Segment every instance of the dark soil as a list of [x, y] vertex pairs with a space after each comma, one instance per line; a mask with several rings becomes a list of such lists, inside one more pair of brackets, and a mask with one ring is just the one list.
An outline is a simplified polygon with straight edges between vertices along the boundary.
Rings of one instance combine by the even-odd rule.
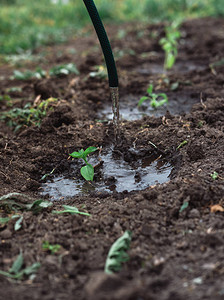
[[[107, 28], [116, 54], [120, 81], [121, 100], [129, 95], [138, 98], [143, 96], [151, 80], [158, 92], [164, 92], [178, 104], [183, 97], [194, 104], [190, 112], [174, 116], [167, 112], [162, 117], [148, 116], [136, 121], [122, 121], [122, 141], [119, 146], [120, 152], [127, 153], [130, 148], [142, 151], [154, 152], [151, 142], [156, 145], [157, 149], [174, 166], [168, 183], [150, 186], [144, 190], [118, 193], [104, 193], [76, 196], [66, 200], [54, 202], [53, 209], [60, 209], [62, 204], [70, 204], [90, 213], [90, 217], [79, 215], [53, 215], [50, 207], [37, 215], [25, 211], [21, 230], [15, 231], [13, 219], [6, 225], [0, 225], [0, 270], [8, 271], [19, 252], [23, 251], [25, 267], [39, 261], [42, 265], [34, 278], [26, 278], [22, 281], [12, 281], [0, 274], [0, 299], [47, 299], [133, 299], [137, 300], [224, 299], [224, 220], [223, 215], [224, 201], [224, 65], [210, 69], [209, 64], [223, 59], [224, 47], [224, 19], [207, 19], [189, 20], [183, 24], [178, 58], [174, 67], [168, 74], [170, 84], [164, 81], [164, 74], [159, 73], [163, 66], [164, 54], [157, 41], [164, 35], [164, 24], [141, 26], [134, 24], [123, 25], [127, 32], [121, 40], [116, 36], [120, 29], [116, 26]], [[69, 75], [64, 77], [22, 81], [9, 79], [14, 69], [11, 65], [0, 66], [0, 95], [9, 94], [17, 107], [23, 107], [28, 101], [33, 103], [38, 94], [44, 99], [57, 96], [60, 101], [43, 121], [40, 128], [33, 126], [21, 129], [16, 133], [2, 121], [0, 132], [0, 196], [15, 192], [23, 193], [36, 199], [40, 198], [43, 182], [41, 177], [55, 168], [55, 175], [64, 174], [73, 162], [67, 158], [69, 153], [90, 146], [108, 147], [114, 143], [113, 128], [110, 122], [101, 123], [96, 121], [99, 111], [105, 103], [110, 101], [107, 79], [89, 78], [94, 66], [104, 62], [94, 34], [85, 38], [79, 38], [67, 44], [38, 50], [36, 54], [45, 51], [45, 59], [38, 62], [24, 62], [20, 69], [34, 69], [39, 66], [47, 70], [55, 64], [74, 62], [80, 71], [80, 76]], [[132, 240], [129, 252], [130, 259], [118, 274], [110, 276], [103, 272], [105, 262], [110, 246], [126, 229], [132, 231]], [[41, 249], [43, 241], [62, 245], [60, 252], [54, 255]], [[9, 87], [22, 87], [20, 92], [7, 92]], [[4, 101], [0, 101], [1, 112], [9, 109]], [[171, 91], [171, 83], [180, 82], [177, 90]], [[2, 208], [0, 216], [5, 218], [9, 213]], [[184, 202], [188, 202], [188, 207], [179, 212]], [[215, 180], [210, 176], [214, 171], [219, 174]], [[177, 150], [178, 145], [186, 140], [187, 144]], [[71, 52], [74, 47], [77, 53]]]

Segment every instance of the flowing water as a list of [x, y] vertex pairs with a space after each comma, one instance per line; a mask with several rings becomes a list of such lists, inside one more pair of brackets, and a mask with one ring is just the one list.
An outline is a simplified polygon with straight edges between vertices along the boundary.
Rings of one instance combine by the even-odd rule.
[[110, 87], [111, 98], [112, 102], [113, 120], [114, 131], [115, 139], [115, 143], [119, 140], [120, 132], [120, 125], [119, 108], [119, 91], [118, 87]]

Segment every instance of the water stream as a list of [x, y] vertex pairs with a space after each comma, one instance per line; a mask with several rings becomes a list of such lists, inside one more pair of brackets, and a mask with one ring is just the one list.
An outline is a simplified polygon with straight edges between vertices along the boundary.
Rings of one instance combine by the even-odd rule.
[[115, 139], [115, 143], [119, 140], [120, 132], [120, 125], [119, 108], [119, 88], [117, 87], [110, 87], [111, 98], [112, 102], [113, 122], [114, 130]]

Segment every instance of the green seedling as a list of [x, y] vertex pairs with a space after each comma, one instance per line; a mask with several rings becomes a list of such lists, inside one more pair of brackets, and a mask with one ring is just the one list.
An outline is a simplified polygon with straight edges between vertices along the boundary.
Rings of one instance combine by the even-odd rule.
[[181, 34], [179, 30], [178, 29], [180, 25], [180, 22], [172, 22], [170, 26], [166, 27], [165, 30], [166, 35], [163, 39], [162, 37], [159, 42], [165, 52], [165, 57], [164, 68], [167, 69], [171, 69], [173, 66], [176, 60], [176, 58], [178, 54], [177, 45], [178, 47], [178, 40], [181, 36]]
[[189, 205], [189, 203], [190, 202], [187, 201], [183, 202], [183, 203], [179, 211], [180, 213], [186, 209]]
[[0, 102], [4, 102], [7, 104], [5, 105], [11, 107], [12, 105], [12, 100], [10, 96], [6, 94], [1, 96], [0, 97]]
[[22, 72], [18, 70], [14, 70], [13, 74], [12, 79], [25, 80], [33, 79], [34, 78], [38, 79], [45, 78], [46, 76], [46, 71], [40, 68], [37, 68], [35, 71], [27, 70], [24, 72]]
[[13, 127], [15, 131], [17, 131], [23, 127], [25, 126], [29, 126], [33, 125], [34, 126], [40, 127], [42, 120], [47, 114], [48, 110], [53, 110], [53, 106], [58, 100], [55, 98], [49, 98], [49, 99], [42, 101], [36, 106], [35, 107], [30, 104], [32, 103], [28, 103], [23, 107], [25, 108], [13, 108], [8, 111], [0, 113], [0, 121], [5, 121], [6, 123], [9, 127]]
[[177, 151], [179, 149], [188, 143], [187, 139], [186, 141], [185, 139], [184, 141], [180, 143], [176, 149]]
[[11, 267], [8, 272], [2, 271], [0, 269], [0, 275], [2, 275], [12, 279], [18, 280], [22, 280], [24, 277], [25, 276], [31, 276], [35, 273], [37, 272], [41, 265], [38, 261], [38, 263], [35, 263], [30, 266], [23, 269], [22, 269], [24, 262], [23, 256], [21, 252], [16, 259]]
[[129, 255], [125, 252], [130, 248], [131, 236], [131, 232], [129, 231], [125, 231], [125, 232], [121, 237], [117, 239], [111, 247], [108, 254], [105, 265], [104, 271], [108, 274], [112, 274], [121, 270], [122, 264], [123, 263], [128, 261], [129, 259]]
[[74, 152], [70, 154], [69, 155], [74, 158], [79, 158], [83, 159], [86, 164], [86, 166], [82, 167], [80, 171], [82, 176], [88, 181], [93, 181], [94, 173], [94, 167], [87, 161], [87, 157], [90, 153], [94, 152], [99, 148], [93, 147], [88, 147], [85, 151], [82, 149], [78, 152]]
[[89, 75], [91, 77], [96, 77], [102, 79], [108, 78], [107, 77], [107, 70], [105, 66], [104, 65], [100, 65], [98, 66], [94, 66], [94, 71], [90, 72]]
[[60, 250], [61, 246], [62, 245], [57, 244], [53, 244], [55, 245], [49, 243], [48, 241], [44, 241], [42, 245], [42, 249], [46, 251], [50, 251], [52, 253], [50, 254], [55, 254]]
[[[150, 104], [152, 108], [157, 108], [163, 105], [168, 102], [168, 98], [166, 94], [164, 93], [158, 93], [160, 94], [153, 93], [153, 84], [150, 84], [147, 90], [148, 96], [142, 96], [138, 103], [138, 106], [141, 106], [146, 100], [150, 100]], [[160, 100], [157, 99], [161, 98], [160, 99]]]
[[215, 180], [219, 177], [219, 174], [218, 173], [214, 171], [211, 175], [210, 173], [210, 175], [214, 181]]
[[57, 214], [61, 214], [68, 213], [74, 215], [74, 214], [78, 214], [83, 215], [90, 216], [90, 214], [85, 212], [80, 212], [78, 208], [74, 206], [63, 205], [64, 210], [60, 211], [52, 211], [52, 213]]
[[49, 75], [52, 76], [58, 76], [63, 75], [74, 74], [79, 75], [79, 72], [75, 64], [71, 63], [67, 64], [65, 64], [56, 66], [51, 68], [49, 72]]
[[44, 209], [49, 207], [53, 205], [52, 203], [46, 200], [38, 199], [40, 200], [35, 200], [32, 198], [24, 194], [18, 193], [10, 193], [8, 194], [0, 197], [0, 207], [10, 212], [13, 211], [17, 212], [20, 211], [31, 211], [34, 213], [32, 214], [37, 214], [43, 210]]

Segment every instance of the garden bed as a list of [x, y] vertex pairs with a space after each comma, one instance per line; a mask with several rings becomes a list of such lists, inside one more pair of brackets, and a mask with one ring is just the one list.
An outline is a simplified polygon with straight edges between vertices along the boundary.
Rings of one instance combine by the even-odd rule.
[[[153, 82], [156, 91], [166, 93], [170, 101], [171, 110], [153, 110], [146, 107], [143, 118], [127, 120], [131, 111], [121, 120], [122, 138], [117, 146], [122, 155], [119, 159], [126, 158], [130, 165], [151, 155], [156, 159], [161, 156], [172, 168], [168, 178], [161, 184], [149, 183], [148, 187], [128, 189], [120, 192], [115, 189], [108, 192], [106, 181], [114, 179], [105, 177], [105, 192], [102, 184], [99, 192], [91, 189], [76, 195], [54, 196], [53, 206], [36, 215], [29, 211], [23, 213], [22, 225], [18, 232], [14, 230], [14, 220], [0, 226], [0, 270], [8, 271], [18, 255], [22, 250], [25, 267], [39, 261], [41, 265], [34, 277], [15, 282], [0, 275], [0, 289], [2, 299], [126, 299], [223, 299], [224, 261], [224, 162], [223, 158], [224, 138], [224, 64], [218, 63], [223, 59], [224, 47], [224, 20], [207, 18], [186, 21], [181, 27], [182, 36], [179, 48], [179, 53], [175, 66], [165, 75], [163, 71], [164, 52], [159, 45], [159, 39], [164, 35], [163, 24], [138, 26], [134, 24], [127, 24], [124, 38], [120, 39], [118, 34], [123, 27], [113, 26], [107, 28], [116, 55], [120, 81], [121, 108], [130, 107], [136, 111], [139, 98], [145, 95], [149, 82]], [[46, 70], [58, 64], [75, 63], [80, 73], [27, 80], [9, 79], [15, 67], [3, 64], [0, 68], [0, 92], [2, 96], [9, 95], [15, 107], [22, 108], [28, 103], [51, 97], [59, 99], [39, 126], [22, 127], [16, 132], [1, 121], [0, 138], [0, 196], [15, 192], [25, 194], [32, 198], [49, 200], [48, 195], [41, 195], [46, 184], [59, 176], [76, 177], [84, 185], [84, 180], [77, 171], [73, 172], [75, 162], [69, 157], [70, 153], [92, 146], [99, 147], [106, 151], [114, 145], [113, 127], [105, 107], [109, 107], [110, 99], [107, 79], [89, 75], [97, 65], [103, 65], [103, 60], [100, 49], [96, 47], [96, 39], [94, 35], [84, 38], [79, 38], [66, 44], [38, 50], [35, 54], [39, 61], [20, 61], [19, 70], [42, 68]], [[107, 254], [113, 242], [123, 234], [126, 229], [132, 231], [132, 240], [128, 253], [130, 258], [117, 275], [106, 275], [103, 271]], [[62, 214], [53, 214], [51, 209], [60, 210], [63, 204], [73, 205], [92, 216]], [[55, 255], [42, 249], [43, 241], [62, 246]], [[10, 110], [7, 97], [0, 101], [0, 111]], [[10, 214], [2, 208], [0, 216], [5, 217]], [[39, 54], [46, 53], [45, 59]]]

